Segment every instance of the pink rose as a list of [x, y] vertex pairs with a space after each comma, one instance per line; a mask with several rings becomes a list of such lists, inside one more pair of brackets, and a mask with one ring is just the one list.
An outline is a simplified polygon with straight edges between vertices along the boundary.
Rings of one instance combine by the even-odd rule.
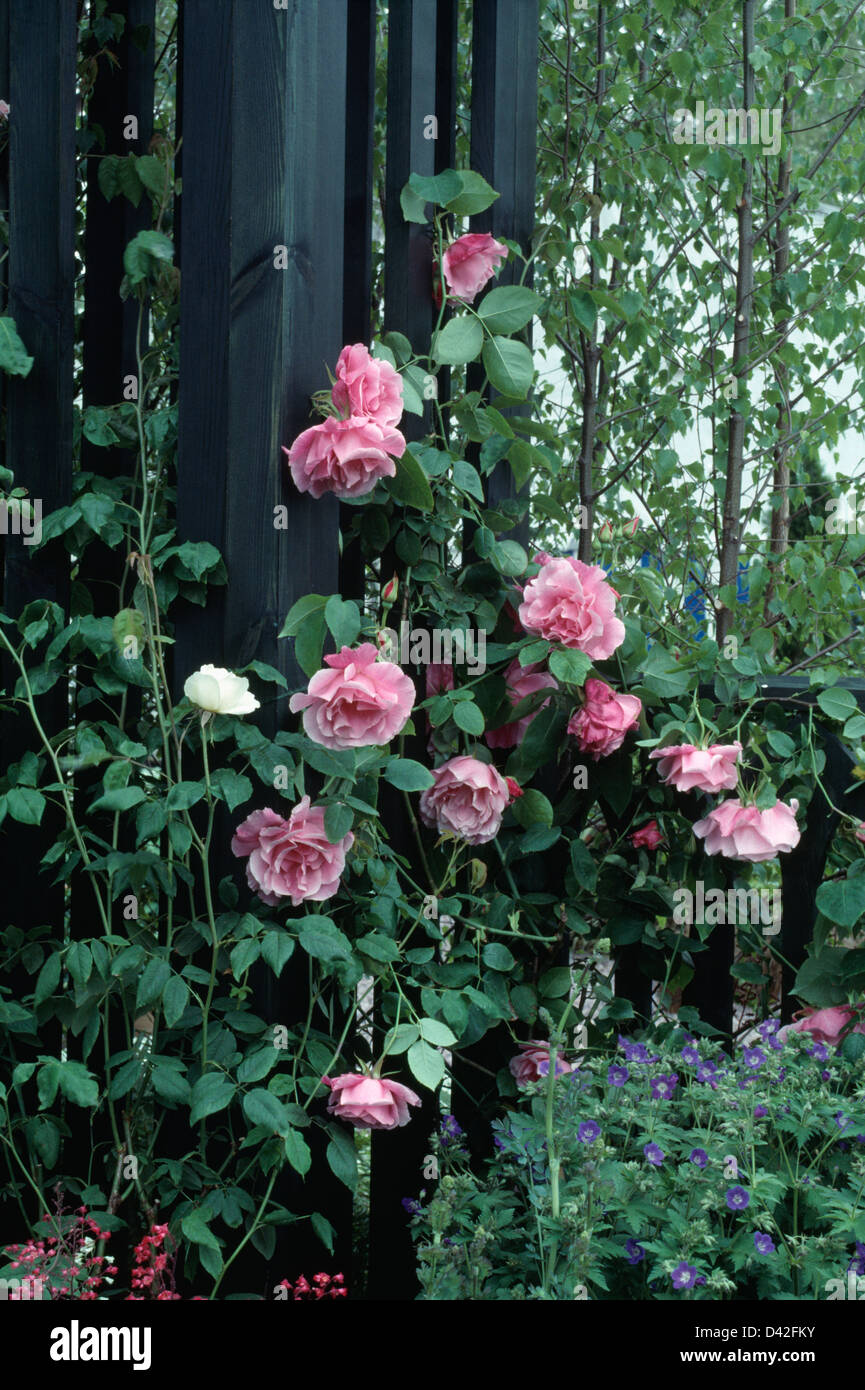
[[614, 692], [606, 683], [596, 678], [591, 678], [585, 682], [585, 704], [571, 716], [566, 732], [576, 737], [580, 750], [591, 754], [596, 761], [620, 748], [628, 732], [637, 726], [643, 703], [638, 697]]
[[337, 364], [336, 377], [332, 390], [332, 402], [344, 416], [366, 417], [383, 427], [395, 426], [403, 414], [402, 381], [398, 372], [385, 360], [374, 358], [362, 343], [342, 348]]
[[[810, 1033], [815, 1041], [837, 1046], [845, 1029], [853, 1018], [857, 1017], [856, 1011], [849, 1006], [838, 1005], [816, 1010], [812, 1008], [805, 1008], [803, 1016], [780, 1031], [779, 1037], [783, 1042], [789, 1032]], [[865, 1034], [865, 1021], [860, 1019], [852, 1029], [853, 1033]]]
[[720, 854], [724, 857], [752, 862], [759, 862], [775, 858], [781, 852], [789, 852], [799, 843], [800, 833], [794, 817], [799, 803], [795, 799], [788, 805], [779, 801], [772, 808], [762, 811], [753, 805], [743, 805], [737, 798], [723, 802], [693, 826], [694, 835], [705, 840], [705, 850], [708, 855]]
[[[521, 667], [516, 658], [505, 671], [506, 691], [513, 708], [529, 695], [545, 688], [558, 689], [558, 683], [552, 675], [538, 663]], [[490, 748], [508, 748], [521, 744], [528, 728], [539, 712], [550, 703], [547, 699], [534, 713], [528, 714], [517, 720], [486, 732], [485, 739]]]
[[[520, 1052], [509, 1062], [509, 1069], [516, 1081], [518, 1086], [522, 1087], [529, 1083], [541, 1080], [548, 1076], [550, 1056], [550, 1046], [539, 1039], [519, 1044]], [[556, 1052], [555, 1071], [556, 1077], [574, 1071], [573, 1065], [562, 1058], [560, 1047]]]
[[400, 431], [360, 416], [351, 416], [346, 419], [329, 418], [301, 433], [289, 450], [283, 446], [295, 485], [302, 492], [309, 492], [315, 499], [331, 492], [342, 498], [363, 496], [371, 492], [380, 478], [394, 476], [396, 471], [395, 458], [402, 457], [407, 443]]
[[630, 837], [632, 845], [636, 848], [644, 847], [649, 850], [655, 850], [663, 841], [663, 835], [658, 826], [657, 821], [653, 819], [641, 827]]
[[712, 793], [724, 790], [735, 790], [737, 783], [737, 760], [742, 751], [742, 744], [737, 741], [729, 745], [712, 745], [704, 749], [686, 744], [653, 749], [649, 757], [658, 760], [658, 774], [661, 780], [683, 792], [698, 790]]
[[615, 614], [616, 591], [607, 583], [602, 566], [590, 566], [572, 557], [544, 560], [540, 572], [526, 585], [519, 611], [520, 621], [527, 632], [584, 652], [595, 661], [607, 658], [621, 645], [625, 637], [624, 625]]
[[387, 743], [402, 730], [410, 715], [415, 700], [415, 690], [411, 679], [396, 665], [390, 662], [376, 660], [377, 650], [373, 643], [364, 643], [355, 650], [344, 646], [338, 654], [323, 657], [328, 669], [319, 670], [311, 679], [306, 693], [296, 693], [291, 697], [290, 708], [293, 713], [303, 710], [303, 730], [313, 741], [335, 749], [347, 749]]
[[360, 1129], [391, 1129], [404, 1126], [410, 1119], [408, 1106], [421, 1106], [420, 1097], [405, 1085], [386, 1079], [355, 1073], [346, 1073], [332, 1080], [324, 1079], [331, 1088], [327, 1109], [330, 1114], [347, 1121]]
[[854, 833], [855, 838], [861, 842], [865, 843], [865, 822], [861, 822]]
[[275, 907], [288, 896], [295, 907], [306, 901], [325, 901], [337, 892], [345, 865], [345, 856], [355, 840], [350, 831], [337, 845], [329, 842], [324, 830], [324, 808], [310, 806], [310, 798], [306, 795], [293, 810], [288, 821], [269, 808], [253, 812], [236, 830], [230, 847], [236, 857], [248, 857], [247, 878], [249, 885], [265, 903]]
[[503, 814], [511, 799], [507, 783], [494, 767], [469, 756], [456, 756], [432, 771], [436, 784], [422, 793], [419, 805], [421, 818], [426, 825], [437, 828], [440, 834], [450, 833], [473, 845], [485, 843], [495, 838], [500, 828]]
[[0, 118], [7, 118], [11, 111], [10, 105], [4, 100], [0, 100]]
[[458, 237], [443, 254], [444, 275], [450, 297], [468, 302], [472, 301], [495, 273], [508, 255], [508, 248], [494, 239], [489, 233], [473, 233]]
[[445, 692], [453, 691], [455, 687], [454, 667], [449, 663], [431, 663], [426, 667], [425, 678], [425, 690], [426, 698]]

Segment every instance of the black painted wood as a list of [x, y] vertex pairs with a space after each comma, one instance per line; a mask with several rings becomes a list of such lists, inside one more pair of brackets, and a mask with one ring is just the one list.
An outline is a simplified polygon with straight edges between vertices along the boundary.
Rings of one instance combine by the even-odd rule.
[[[344, 213], [343, 179], [325, 176], [345, 166], [346, 0], [328, 0], [284, 10], [233, 1], [215, 9], [203, 0], [185, 0], [181, 14], [183, 151], [180, 429], [178, 519], [182, 538], [210, 539], [224, 554], [230, 585], [218, 602], [185, 615], [178, 624], [176, 684], [205, 660], [236, 668], [255, 658], [281, 668], [295, 688], [307, 684], [288, 643], [276, 637], [291, 603], [309, 591], [337, 592], [337, 505], [333, 497], [314, 501], [295, 492], [281, 449], [309, 424], [310, 395], [327, 384], [326, 364], [333, 364], [341, 346]], [[315, 1130], [313, 1174], [304, 1182], [286, 1170], [274, 1194], [293, 1211], [321, 1210], [339, 1231], [334, 1259], [345, 1272], [350, 1264], [351, 1206], [349, 1193], [328, 1171]], [[270, 1022], [292, 1025], [306, 1015], [306, 965], [293, 960], [278, 984], [264, 969], [254, 977], [257, 1010]], [[281, 1232], [266, 1284], [322, 1262], [323, 1251], [307, 1222]], [[287, 699], [264, 705], [257, 722], [270, 732], [286, 722]], [[287, 507], [288, 529], [275, 528], [275, 508]], [[228, 834], [222, 836], [228, 866]]]
[[[428, 227], [404, 222], [399, 200], [401, 191], [412, 172], [431, 176], [437, 169], [436, 141], [424, 138], [425, 116], [436, 115], [440, 139], [453, 127], [453, 110], [443, 110], [440, 64], [450, 65], [454, 37], [451, 0], [405, 0], [389, 9], [388, 30], [385, 288], [385, 328], [404, 332], [416, 351], [427, 351], [436, 311], [432, 295], [432, 245]], [[437, 1107], [427, 1091], [420, 1092], [424, 1108], [413, 1111], [411, 1125], [392, 1133], [372, 1134], [370, 1242], [367, 1298], [411, 1299], [416, 1296], [415, 1257], [401, 1198], [417, 1195], [430, 1133], [437, 1121]], [[393, 847], [414, 865], [416, 879], [420, 871], [402, 797], [391, 787], [381, 787], [380, 808]], [[402, 427], [408, 439], [420, 438], [429, 425], [428, 417], [405, 416]], [[405, 755], [425, 760], [422, 737], [406, 741]], [[404, 568], [392, 551], [383, 558], [384, 572], [399, 572]], [[412, 672], [419, 687], [424, 674]]]
[[[518, 242], [528, 255], [535, 223], [535, 196], [537, 105], [538, 0], [475, 0], [473, 11], [471, 121], [471, 164], [501, 195], [490, 207], [470, 220], [471, 230]], [[518, 494], [509, 463], [502, 461], [486, 481], [485, 491], [491, 507]], [[512, 256], [496, 277], [496, 286], [519, 282], [521, 266]], [[524, 544], [528, 541], [528, 518], [509, 534]], [[530, 273], [524, 283], [532, 283]]]
[[[60, 0], [34, 0], [27, 4], [13, 4], [9, 16], [8, 88], [3, 94], [10, 103], [9, 142], [10, 247], [8, 264], [8, 309], [35, 364], [26, 378], [8, 378], [6, 385], [6, 429], [4, 463], [15, 470], [15, 479], [42, 508], [43, 516], [67, 502], [71, 494], [74, 375], [75, 76], [76, 10]], [[2, 855], [6, 868], [0, 925], [12, 924], [25, 931], [48, 925], [55, 945], [64, 939], [64, 881], [53, 886], [39, 868], [42, 854], [63, 829], [62, 816], [48, 806], [39, 830], [6, 820], [2, 832]], [[4, 610], [15, 617], [30, 601], [49, 600], [67, 611], [69, 575], [67, 554], [59, 541], [35, 552], [18, 536], [4, 538]], [[26, 715], [6, 714], [0, 727], [4, 768], [39, 744]], [[35, 701], [48, 736], [67, 725], [67, 687], [63, 680]], [[33, 990], [34, 979], [15, 970], [3, 981], [18, 994]], [[4, 685], [11, 691], [17, 679], [8, 662], [3, 663]], [[41, 1049], [60, 1045], [59, 1033], [46, 1038]], [[42, 655], [27, 651], [28, 665], [37, 665]], [[25, 1040], [15, 1044], [24, 1056]]]

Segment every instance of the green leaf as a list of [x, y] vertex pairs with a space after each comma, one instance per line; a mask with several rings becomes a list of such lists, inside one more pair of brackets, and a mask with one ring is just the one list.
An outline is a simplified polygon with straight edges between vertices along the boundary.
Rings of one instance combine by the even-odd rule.
[[59, 984], [61, 972], [61, 957], [59, 952], [55, 952], [45, 962], [41, 970], [36, 983], [34, 995], [34, 1005], [38, 1005], [53, 994]]
[[456, 1036], [447, 1025], [439, 1020], [430, 1018], [421, 1018], [418, 1025], [421, 1036], [425, 1041], [435, 1046], [450, 1047], [457, 1042]]
[[206, 785], [204, 781], [182, 781], [171, 787], [166, 798], [166, 805], [169, 810], [181, 811], [188, 810], [206, 795]]
[[426, 216], [426, 205], [430, 202], [440, 206], [446, 206], [448, 199], [458, 196], [462, 190], [461, 176], [455, 170], [446, 170], [435, 177], [426, 177], [412, 173], [400, 196], [400, 202], [404, 217], [409, 222], [424, 223], [428, 220]]
[[244, 1085], [257, 1082], [265, 1078], [273, 1068], [276, 1063], [278, 1055], [277, 1049], [272, 1046], [266, 1046], [247, 1055], [239, 1065], [236, 1073], [238, 1082]]
[[331, 1255], [334, 1251], [336, 1232], [330, 1221], [319, 1212], [313, 1212], [310, 1218], [311, 1224], [316, 1234]]
[[172, 974], [171, 968], [168, 962], [160, 958], [153, 958], [148, 963], [139, 981], [136, 999], [136, 1007], [139, 1011], [143, 1011], [161, 998], [162, 993]]
[[360, 938], [354, 943], [357, 951], [374, 960], [386, 963], [399, 960], [401, 953], [398, 944], [390, 938], [381, 933], [371, 933]]
[[455, 460], [453, 467], [453, 477], [457, 488], [471, 496], [483, 504], [485, 499], [482, 481], [476, 469], [470, 464], [464, 460]]
[[15, 820], [25, 824], [36, 825], [40, 824], [46, 803], [43, 795], [35, 790], [24, 787], [13, 787], [6, 795], [6, 802], [9, 815]]
[[154, 1064], [151, 1073], [154, 1089], [160, 1100], [169, 1105], [176, 1103], [188, 1104], [192, 1096], [189, 1083], [185, 1076], [174, 1068], [164, 1065]]
[[123, 258], [124, 269], [131, 285], [137, 285], [155, 273], [162, 265], [173, 262], [174, 251], [173, 244], [169, 237], [157, 231], [143, 231], [138, 233], [126, 247]]
[[218, 1251], [220, 1247], [219, 1241], [210, 1229], [201, 1210], [196, 1208], [184, 1215], [181, 1221], [181, 1228], [185, 1237], [194, 1244]]
[[207, 1072], [193, 1086], [191, 1096], [190, 1124], [194, 1125], [203, 1118], [220, 1111], [230, 1104], [235, 1094], [235, 1086], [219, 1073]]
[[408, 1049], [407, 1059], [410, 1070], [420, 1084], [432, 1090], [436, 1088], [445, 1076], [445, 1064], [441, 1053], [427, 1042], [419, 1040]]
[[339, 595], [334, 595], [328, 599], [324, 612], [327, 625], [334, 638], [338, 650], [345, 646], [351, 646], [357, 638], [361, 628], [361, 616], [357, 605], [351, 600], [343, 601]]
[[67, 1060], [57, 1064], [57, 1073], [61, 1092], [69, 1100], [82, 1107], [93, 1107], [97, 1105], [99, 1090], [97, 1082], [81, 1062]]
[[816, 904], [819, 911], [832, 922], [844, 927], [854, 927], [865, 914], [865, 873], [839, 880], [825, 882], [820, 885], [816, 895]]
[[189, 993], [187, 984], [180, 976], [174, 975], [165, 985], [162, 996], [162, 1004], [165, 1021], [169, 1027], [173, 1027], [183, 1013], [188, 1003]]
[[471, 700], [461, 700], [453, 705], [453, 718], [458, 727], [473, 737], [477, 737], [483, 734], [485, 726], [484, 716], [479, 707]]
[[660, 644], [654, 643], [643, 665], [639, 679], [649, 692], [665, 700], [685, 692], [689, 688], [690, 676]]
[[511, 952], [505, 945], [498, 943], [489, 943], [483, 947], [482, 960], [490, 969], [506, 973], [514, 967], [515, 960]]
[[335, 1176], [353, 1193], [357, 1185], [357, 1160], [353, 1132], [335, 1131], [329, 1143], [326, 1153], [328, 1163]]
[[847, 989], [842, 979], [843, 964], [846, 951], [842, 948], [829, 948], [823, 950], [818, 956], [807, 958], [798, 971], [792, 991], [807, 1003], [817, 1008], [831, 1007], [846, 1001]]
[[283, 968], [293, 953], [295, 945], [294, 937], [283, 931], [268, 931], [263, 936], [261, 946], [261, 953], [263, 958], [275, 975], [279, 977]]
[[[456, 194], [447, 198], [445, 204], [448, 211], [458, 216], [473, 216], [487, 209], [500, 196], [481, 175], [470, 170], [463, 170], [455, 172], [460, 186]], [[440, 180], [445, 176], [439, 175]], [[446, 171], [451, 174], [455, 171]]]
[[434, 499], [426, 475], [412, 453], [407, 450], [396, 463], [396, 476], [384, 480], [384, 487], [396, 501], [424, 512], [432, 512], [434, 508]]
[[552, 805], [546, 796], [536, 789], [529, 788], [524, 791], [522, 796], [515, 801], [511, 809], [515, 819], [522, 826], [527, 829], [533, 824], [552, 825], [554, 810]]
[[324, 961], [341, 960], [349, 960], [352, 954], [349, 940], [329, 918], [310, 916], [299, 923], [299, 940], [302, 947], [310, 956]]
[[393, 756], [388, 759], [383, 770], [383, 778], [396, 788], [409, 792], [416, 792], [426, 790], [434, 785], [434, 778], [430, 770], [415, 760]]
[[450, 365], [462, 365], [476, 360], [481, 351], [484, 341], [484, 334], [482, 325], [474, 315], [466, 313], [452, 318], [435, 336], [432, 343], [431, 354], [435, 361]]
[[34, 358], [28, 355], [18, 332], [13, 318], [5, 316], [0, 318], [0, 368], [8, 374], [26, 377], [33, 366]]
[[401, 1024], [391, 1029], [386, 1036], [383, 1049], [384, 1054], [397, 1055], [405, 1051], [420, 1038], [419, 1028], [412, 1024]]
[[592, 665], [592, 661], [584, 652], [575, 650], [556, 650], [550, 654], [548, 665], [551, 673], [560, 683], [580, 687], [584, 684]]
[[274, 1095], [264, 1088], [255, 1088], [243, 1096], [243, 1111], [252, 1125], [261, 1125], [273, 1133], [285, 1134], [289, 1128], [289, 1123], [283, 1103]]
[[324, 821], [324, 828], [327, 838], [331, 844], [339, 844], [351, 830], [354, 817], [350, 807], [339, 802], [328, 805], [325, 810]]
[[817, 703], [822, 711], [830, 718], [843, 722], [858, 712], [857, 702], [851, 691], [838, 687], [819, 691], [817, 698]]
[[143, 788], [136, 786], [130, 787], [118, 787], [110, 790], [92, 802], [89, 808], [90, 812], [101, 810], [115, 812], [128, 810], [146, 800], [146, 794]]
[[211, 776], [211, 785], [213, 793], [216, 797], [226, 802], [230, 811], [234, 811], [237, 807], [250, 799], [253, 794], [253, 784], [245, 775], [238, 773], [232, 769], [223, 767], [215, 770]]
[[284, 1148], [286, 1157], [291, 1166], [303, 1177], [311, 1167], [312, 1157], [310, 1147], [300, 1133], [296, 1129], [290, 1128], [284, 1136]]
[[590, 893], [594, 892], [597, 884], [598, 867], [586, 844], [581, 839], [576, 839], [571, 842], [570, 849], [570, 857], [578, 885]]
[[93, 960], [89, 947], [83, 942], [71, 942], [66, 955], [66, 966], [73, 979], [79, 984], [85, 985], [92, 972]]
[[235, 978], [239, 979], [244, 973], [260, 956], [260, 943], [255, 938], [245, 938], [236, 944], [230, 953], [230, 960], [232, 972]]
[[517, 340], [496, 336], [484, 342], [482, 357], [485, 370], [492, 386], [504, 395], [518, 399], [525, 399], [531, 387], [534, 373], [532, 354], [526, 345]]
[[503, 286], [494, 289], [487, 294], [478, 306], [477, 313], [490, 333], [506, 335], [518, 331], [529, 323], [546, 302], [544, 298], [524, 286]]

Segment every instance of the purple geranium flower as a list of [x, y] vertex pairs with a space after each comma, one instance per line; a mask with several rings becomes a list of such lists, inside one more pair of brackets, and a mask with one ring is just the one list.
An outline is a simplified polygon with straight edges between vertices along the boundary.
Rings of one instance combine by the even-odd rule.
[[773, 1019], [767, 1019], [757, 1026], [757, 1031], [765, 1041], [778, 1032], [779, 1025], [777, 1020]]
[[657, 1144], [650, 1142], [645, 1145], [643, 1149], [644, 1154], [648, 1162], [654, 1166], [660, 1166], [663, 1162], [665, 1157], [664, 1153]]
[[701, 1148], [693, 1148], [689, 1156], [689, 1161], [702, 1169], [706, 1167], [708, 1163], [708, 1156], [705, 1150]]
[[674, 1288], [679, 1290], [692, 1288], [696, 1282], [698, 1276], [696, 1268], [691, 1266], [682, 1260], [679, 1265], [671, 1272], [671, 1278]]
[[645, 1044], [641, 1043], [635, 1043], [620, 1035], [618, 1041], [619, 1047], [623, 1049], [625, 1053], [625, 1060], [631, 1062], [648, 1062], [650, 1059]]
[[611, 1064], [608, 1069], [607, 1078], [608, 1084], [617, 1087], [623, 1086], [629, 1080], [629, 1072], [626, 1066], [615, 1064]]
[[743, 1051], [743, 1058], [745, 1066], [749, 1068], [756, 1069], [760, 1068], [766, 1061], [766, 1054], [759, 1048], [750, 1048], [746, 1047]]
[[413, 1216], [417, 1214], [421, 1211], [421, 1207], [420, 1202], [414, 1199], [404, 1198], [401, 1201], [401, 1205], [408, 1215]]
[[775, 1247], [771, 1236], [766, 1233], [759, 1232], [755, 1232], [754, 1237], [754, 1244], [759, 1254], [767, 1255], [775, 1253]]
[[678, 1076], [675, 1072], [668, 1075], [659, 1075], [651, 1080], [651, 1088], [652, 1098], [656, 1100], [661, 1099], [665, 1100], [671, 1098], [678, 1082]]
[[815, 1042], [812, 1046], [807, 1049], [808, 1054], [823, 1062], [827, 1060], [829, 1053], [825, 1044], [821, 1042]]
[[634, 1238], [629, 1238], [626, 1242], [625, 1248], [627, 1256], [627, 1262], [631, 1265], [638, 1265], [645, 1257], [645, 1251], [641, 1244]]
[[768, 1113], [767, 1107], [759, 1103], [754, 1110], [754, 1118], [764, 1118]]
[[596, 1122], [592, 1121], [586, 1121], [579, 1124], [577, 1135], [579, 1142], [587, 1144], [593, 1143], [600, 1133], [600, 1128]]
[[716, 1089], [718, 1084], [715, 1075], [715, 1069], [714, 1064], [708, 1061], [704, 1061], [699, 1066], [696, 1073], [696, 1080], [701, 1083], [708, 1083], [712, 1089]]
[[698, 1066], [701, 1060], [698, 1050], [693, 1045], [687, 1045], [681, 1049], [680, 1054], [685, 1062], [691, 1065]]
[[445, 1146], [453, 1140], [457, 1140], [462, 1136], [464, 1132], [453, 1115], [446, 1115], [442, 1118], [440, 1130], [440, 1137], [441, 1143]]
[[750, 1200], [750, 1196], [746, 1189], [738, 1185], [735, 1185], [726, 1192], [726, 1204], [731, 1211], [743, 1210], [748, 1207]]
[[848, 1273], [853, 1273], [857, 1275], [865, 1275], [865, 1243], [856, 1242], [855, 1247], [855, 1253], [848, 1268]]

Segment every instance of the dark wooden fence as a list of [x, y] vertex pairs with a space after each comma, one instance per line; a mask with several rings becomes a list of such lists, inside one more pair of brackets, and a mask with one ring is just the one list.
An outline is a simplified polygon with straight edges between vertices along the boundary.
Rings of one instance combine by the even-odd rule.
[[[210, 540], [224, 556], [231, 583], [202, 610], [179, 613], [173, 670], [176, 687], [204, 660], [237, 668], [255, 657], [283, 670], [293, 687], [304, 683], [289, 644], [276, 637], [291, 603], [309, 591], [361, 596], [362, 568], [350, 548], [339, 558], [339, 504], [296, 495], [279, 452], [307, 423], [310, 393], [322, 387], [343, 343], [369, 339], [370, 316], [376, 31], [386, 36], [388, 58], [384, 321], [424, 348], [432, 331], [431, 242], [424, 228], [402, 221], [397, 194], [411, 172], [432, 174], [454, 162], [458, 0], [347, 0], [180, 0], [177, 121], [182, 189], [175, 232], [182, 283], [177, 516], [181, 539]], [[83, 357], [75, 359], [76, 95], [77, 6], [69, 0], [0, 0], [0, 75], [14, 116], [10, 122], [8, 308], [36, 362], [30, 375], [5, 386], [7, 454], [17, 478], [48, 512], [71, 497], [73, 402], [101, 405], [121, 399], [123, 377], [135, 371], [133, 307], [118, 298], [123, 246], [141, 223], [128, 203], [105, 203], [92, 170], [86, 179]], [[470, 115], [472, 163], [502, 194], [475, 227], [528, 244], [533, 223], [537, 81], [537, 0], [474, 0]], [[414, 1263], [400, 1197], [417, 1192], [429, 1129], [419, 1122], [373, 1142], [369, 1294], [380, 1299], [414, 1296]], [[65, 911], [73, 934], [87, 932], [87, 884], [53, 882], [37, 872], [44, 839], [8, 821], [3, 827], [4, 921], [62, 931]], [[105, 130], [107, 151], [145, 153], [153, 121], [153, 45], [133, 46], [125, 36], [117, 45], [118, 67], [101, 64], [88, 115]], [[834, 816], [817, 795], [800, 849], [784, 861], [784, 950], [794, 963], [803, 956]], [[12, 536], [4, 546], [3, 601], [12, 613], [37, 596], [68, 607], [70, 575], [60, 543], [32, 555]], [[732, 933], [716, 932], [697, 964], [690, 996], [722, 1032], [730, 1029]], [[305, 1184], [286, 1177], [285, 1202], [325, 1211], [340, 1231], [335, 1263], [351, 1274], [351, 1205], [346, 1190], [317, 1162]], [[258, 980], [258, 1008], [271, 1022], [292, 1022], [302, 1003], [304, 983], [288, 969], [278, 984], [270, 977]], [[650, 982], [630, 956], [623, 961], [617, 985], [642, 1015], [651, 1012]], [[320, 1247], [298, 1247], [296, 1230], [277, 1246], [274, 1277], [321, 1260]], [[118, 575], [124, 557], [92, 547], [80, 578], [95, 589]], [[61, 681], [39, 704], [49, 734], [69, 721], [67, 685]], [[832, 744], [826, 784], [837, 801], [848, 781], [843, 750]], [[154, 0], [126, 0], [128, 28], [153, 28]], [[3, 719], [3, 766], [22, 753], [20, 722]], [[80, 1117], [67, 1152], [85, 1164], [95, 1137]], [[285, 722], [286, 702], [266, 705], [260, 717], [271, 732]], [[138, 117], [138, 140], [124, 141], [120, 123], [128, 113]], [[101, 449], [83, 465], [110, 471], [116, 462]], [[289, 529], [274, 530], [274, 507], [288, 506]], [[460, 1105], [472, 1109], [471, 1082], [466, 1073]], [[430, 114], [438, 119], [438, 139], [426, 139]], [[492, 483], [498, 497], [509, 487], [504, 474]], [[287, 269], [277, 268], [279, 246], [287, 249]]]

